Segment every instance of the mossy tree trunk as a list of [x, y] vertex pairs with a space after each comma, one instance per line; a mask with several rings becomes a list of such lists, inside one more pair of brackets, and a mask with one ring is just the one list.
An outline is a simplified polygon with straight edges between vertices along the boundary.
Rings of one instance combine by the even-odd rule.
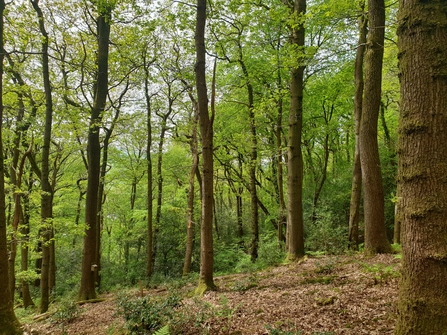
[[368, 0], [369, 30], [366, 47], [364, 70], [365, 83], [360, 126], [359, 142], [362, 177], [364, 189], [365, 244], [365, 252], [368, 254], [387, 253], [392, 251], [391, 246], [387, 238], [385, 226], [384, 199], [384, 194], [381, 171], [377, 137], [378, 133], [378, 121], [381, 97], [381, 91], [384, 37], [385, 23], [385, 7], [384, 0]]
[[447, 2], [441, 1], [400, 0], [398, 23], [400, 81], [401, 79], [401, 107], [399, 125], [399, 152], [398, 178], [402, 227], [402, 275], [399, 288], [398, 317], [395, 335], [438, 335], [447, 333], [447, 161]]

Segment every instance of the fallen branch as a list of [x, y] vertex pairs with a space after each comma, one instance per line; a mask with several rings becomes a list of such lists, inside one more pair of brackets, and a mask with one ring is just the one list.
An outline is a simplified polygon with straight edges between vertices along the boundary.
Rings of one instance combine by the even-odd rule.
[[42, 321], [48, 318], [54, 314], [56, 312], [47, 312], [45, 313], [41, 313], [43, 314], [36, 315], [33, 317], [33, 321], [37, 322]]

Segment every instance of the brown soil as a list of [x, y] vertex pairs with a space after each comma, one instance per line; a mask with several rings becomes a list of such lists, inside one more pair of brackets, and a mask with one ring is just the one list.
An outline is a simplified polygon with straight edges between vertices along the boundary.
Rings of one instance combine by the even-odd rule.
[[[244, 335], [267, 334], [284, 335], [299, 334], [303, 335], [360, 334], [393, 334], [396, 315], [397, 285], [400, 263], [393, 255], [378, 255], [371, 258], [357, 256], [327, 256], [319, 258], [308, 258], [300, 262], [276, 267], [258, 273], [230, 275], [214, 278], [219, 290], [215, 292], [208, 292], [202, 298], [192, 297], [193, 285], [182, 288], [185, 297], [181, 306], [176, 312], [177, 318], [171, 324], [171, 334], [217, 334]], [[27, 333], [39, 335], [54, 334], [82, 335], [93, 334], [130, 334], [124, 326], [124, 320], [116, 314], [117, 304], [116, 295], [107, 295], [107, 301], [80, 306], [82, 313], [75, 319], [62, 327], [47, 320], [26, 326]], [[144, 294], [155, 295], [165, 295], [168, 290], [144, 290]], [[140, 295], [142, 291], [136, 290], [133, 294]]]

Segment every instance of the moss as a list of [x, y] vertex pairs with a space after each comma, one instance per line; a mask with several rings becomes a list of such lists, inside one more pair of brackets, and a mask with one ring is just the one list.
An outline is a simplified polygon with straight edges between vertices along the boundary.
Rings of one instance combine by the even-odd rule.
[[414, 134], [423, 133], [427, 131], [428, 130], [428, 126], [420, 123], [419, 122], [415, 122], [407, 121], [402, 127], [402, 132], [406, 135], [410, 135]]
[[315, 299], [316, 303], [320, 306], [325, 306], [334, 304], [334, 303], [337, 298], [334, 296], [330, 296], [332, 297], [324, 298], [317, 298]]
[[195, 291], [195, 295], [199, 296], [203, 296], [206, 292], [210, 291], [214, 291], [218, 289], [217, 288], [213, 281], [211, 279], [211, 282], [208, 282], [201, 278]]

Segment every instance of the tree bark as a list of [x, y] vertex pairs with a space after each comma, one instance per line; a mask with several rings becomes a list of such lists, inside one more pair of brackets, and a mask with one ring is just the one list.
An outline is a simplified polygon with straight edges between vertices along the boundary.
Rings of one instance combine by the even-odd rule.
[[442, 1], [433, 1], [401, 0], [398, 19], [399, 53], [399, 65], [401, 85], [401, 99], [399, 127], [399, 148], [398, 180], [402, 226], [402, 275], [399, 287], [398, 316], [395, 335], [427, 335], [444, 334], [447, 330], [447, 241], [446, 237], [447, 225], [447, 113], [447, 30], [447, 4]]
[[304, 40], [305, 36], [304, 19], [304, 14], [306, 10], [306, 0], [295, 0], [292, 10], [292, 14], [299, 21], [291, 28], [290, 35], [290, 42], [302, 55], [295, 55], [296, 59], [296, 64], [291, 70], [290, 95], [290, 105], [288, 147], [288, 215], [287, 226], [287, 242], [288, 258], [293, 260], [304, 256], [304, 239], [303, 218], [302, 197], [303, 175], [303, 161], [301, 148], [302, 128], [303, 98], [304, 56]]
[[207, 3], [206, 0], [197, 0], [197, 4], [195, 36], [196, 57], [195, 72], [200, 130], [201, 131], [202, 157], [203, 161], [202, 170], [202, 207], [201, 230], [201, 253], [199, 284], [196, 291], [199, 295], [208, 290], [213, 290], [216, 288], [213, 278], [213, 236], [212, 232], [213, 228], [213, 123], [214, 115], [209, 116], [208, 107], [208, 101], [206, 81], [206, 66], [205, 32]]
[[[7, 248], [6, 217], [6, 211], [4, 179], [4, 161], [2, 133], [2, 123], [0, 123], [0, 283], [8, 283], [8, 252]], [[0, 321], [0, 335], [17, 335], [22, 334], [19, 323], [15, 315], [13, 307], [13, 302], [9, 285], [5, 285], [3, 289], [0, 290]], [[3, 120], [3, 65], [4, 53], [0, 53], [0, 120]], [[4, 34], [4, 24], [3, 17], [5, 6], [4, 0], [0, 0], [0, 50], [4, 50], [4, 42], [3, 38]]]
[[186, 243], [185, 256], [183, 270], [183, 275], [189, 274], [191, 270], [192, 257], [194, 245], [195, 237], [194, 207], [195, 184], [195, 180], [196, 170], [198, 169], [199, 161], [197, 129], [198, 117], [197, 102], [192, 98], [194, 109], [193, 126], [192, 133], [190, 141], [190, 148], [192, 157], [192, 161], [189, 178], [189, 184], [187, 200], [187, 232]]
[[151, 110], [151, 97], [149, 94], [149, 70], [146, 58], [144, 57], [144, 68], [145, 74], [144, 85], [145, 89], [147, 132], [146, 152], [147, 168], [147, 238], [146, 261], [146, 278], [151, 278], [153, 271], [153, 261], [152, 259], [153, 249], [153, 180], [151, 151], [152, 143], [152, 133]]
[[96, 298], [95, 281], [97, 266], [96, 252], [97, 250], [97, 238], [99, 219], [97, 211], [98, 207], [98, 194], [100, 178], [100, 154], [101, 152], [99, 134], [100, 130], [100, 124], [105, 107], [108, 90], [108, 58], [109, 50], [108, 46], [109, 42], [111, 15], [113, 5], [109, 4], [107, 1], [98, 3], [97, 34], [98, 45], [97, 62], [98, 67], [97, 76], [95, 83], [94, 102], [92, 107], [89, 127], [87, 148], [88, 154], [88, 175], [85, 214], [86, 218], [85, 221], [88, 226], [84, 239], [83, 256], [81, 274], [81, 285], [78, 300], [88, 300]]
[[256, 261], [258, 257], [259, 231], [259, 214], [257, 190], [256, 183], [257, 151], [257, 141], [256, 124], [254, 112], [254, 95], [253, 88], [248, 71], [243, 58], [242, 46], [238, 40], [238, 45], [239, 57], [238, 61], [241, 67], [245, 79], [245, 83], [247, 90], [248, 107], [250, 128], [250, 141], [251, 147], [249, 167], [249, 179], [251, 202], [251, 226], [252, 234], [250, 246], [250, 254], [252, 262]]
[[45, 28], [43, 14], [39, 4], [39, 0], [32, 0], [31, 2], [39, 20], [39, 28], [42, 35], [42, 71], [44, 87], [46, 108], [45, 117], [45, 121], [44, 136], [42, 150], [41, 187], [41, 204], [42, 238], [43, 236], [42, 251], [41, 291], [40, 313], [44, 313], [48, 310], [49, 304], [49, 299], [50, 287], [49, 283], [50, 271], [50, 247], [52, 234], [53, 200], [53, 191], [49, 179], [49, 174], [50, 170], [49, 161], [51, 140], [52, 122], [53, 109], [52, 92], [49, 73], [48, 36]]
[[367, 19], [364, 11], [365, 3], [364, 1], [360, 3], [360, 11], [358, 19], [358, 27], [359, 31], [358, 44], [356, 52], [354, 75], [355, 84], [354, 107], [355, 133], [355, 142], [354, 163], [352, 175], [352, 182], [350, 206], [349, 227], [349, 234], [348, 238], [350, 246], [353, 250], [358, 250], [359, 240], [360, 202], [361, 204], [362, 182], [362, 176], [360, 156], [359, 140], [362, 111], [364, 85], [363, 72], [363, 63], [366, 46], [367, 30]]
[[384, 194], [380, 164], [377, 134], [378, 136], [378, 121], [381, 97], [382, 70], [385, 22], [385, 6], [383, 0], [368, 0], [369, 26], [370, 28], [366, 45], [364, 73], [365, 77], [364, 95], [360, 128], [359, 142], [362, 177], [364, 189], [365, 244], [365, 250], [366, 254], [387, 253], [392, 252], [391, 246], [386, 235], [384, 207]]

